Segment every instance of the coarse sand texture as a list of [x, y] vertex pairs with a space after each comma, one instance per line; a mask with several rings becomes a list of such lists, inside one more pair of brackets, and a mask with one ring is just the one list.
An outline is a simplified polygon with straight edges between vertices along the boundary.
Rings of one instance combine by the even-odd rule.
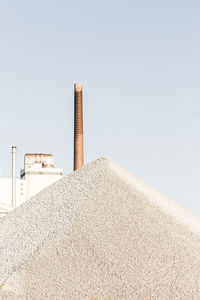
[[106, 158], [101, 158], [72, 173], [42, 191], [2, 219], [0, 223], [0, 299], [49, 300], [77, 300], [102, 299], [121, 300], [125, 299], [136, 300], [144, 300], [148, 297], [154, 300], [200, 300], [200, 220], [164, 196], [152, 187]]

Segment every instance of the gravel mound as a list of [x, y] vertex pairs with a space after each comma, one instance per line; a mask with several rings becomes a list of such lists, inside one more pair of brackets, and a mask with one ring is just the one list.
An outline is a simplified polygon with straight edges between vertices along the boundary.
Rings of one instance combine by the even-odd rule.
[[200, 299], [200, 220], [173, 202], [146, 183], [121, 168], [106, 158], [101, 158], [63, 178], [51, 186], [45, 189], [2, 219], [0, 225], [0, 299], [43, 300], [78, 300], [100, 299], [123, 300], [121, 299], [140, 300], [150, 298], [157, 300], [171, 299], [178, 300]]

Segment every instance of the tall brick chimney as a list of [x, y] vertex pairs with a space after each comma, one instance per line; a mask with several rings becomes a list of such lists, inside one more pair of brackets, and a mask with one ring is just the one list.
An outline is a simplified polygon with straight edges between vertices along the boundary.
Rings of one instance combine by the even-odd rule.
[[78, 83], [75, 83], [74, 86], [74, 170], [76, 170], [81, 167], [82, 167], [84, 163], [83, 144], [83, 114], [82, 95], [82, 85]]

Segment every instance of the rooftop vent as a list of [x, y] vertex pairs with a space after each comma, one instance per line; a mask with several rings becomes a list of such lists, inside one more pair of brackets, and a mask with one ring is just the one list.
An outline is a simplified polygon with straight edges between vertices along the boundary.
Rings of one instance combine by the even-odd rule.
[[25, 160], [24, 162], [25, 166], [25, 170], [26, 168], [30, 168], [34, 165], [37, 164], [41, 164], [42, 166], [42, 168], [54, 168], [53, 161], [53, 155], [49, 154], [36, 153], [34, 154], [25, 154]]

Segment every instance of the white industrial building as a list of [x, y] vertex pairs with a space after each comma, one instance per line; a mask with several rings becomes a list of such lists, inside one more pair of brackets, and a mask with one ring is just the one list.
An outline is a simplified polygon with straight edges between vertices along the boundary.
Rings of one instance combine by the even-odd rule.
[[50, 154], [25, 154], [24, 161], [24, 168], [20, 172], [20, 178], [16, 178], [16, 147], [12, 147], [12, 178], [0, 178], [0, 216], [3, 216], [39, 192], [46, 187], [52, 184], [56, 181], [62, 177], [62, 169], [54, 168], [53, 161], [53, 156]]

